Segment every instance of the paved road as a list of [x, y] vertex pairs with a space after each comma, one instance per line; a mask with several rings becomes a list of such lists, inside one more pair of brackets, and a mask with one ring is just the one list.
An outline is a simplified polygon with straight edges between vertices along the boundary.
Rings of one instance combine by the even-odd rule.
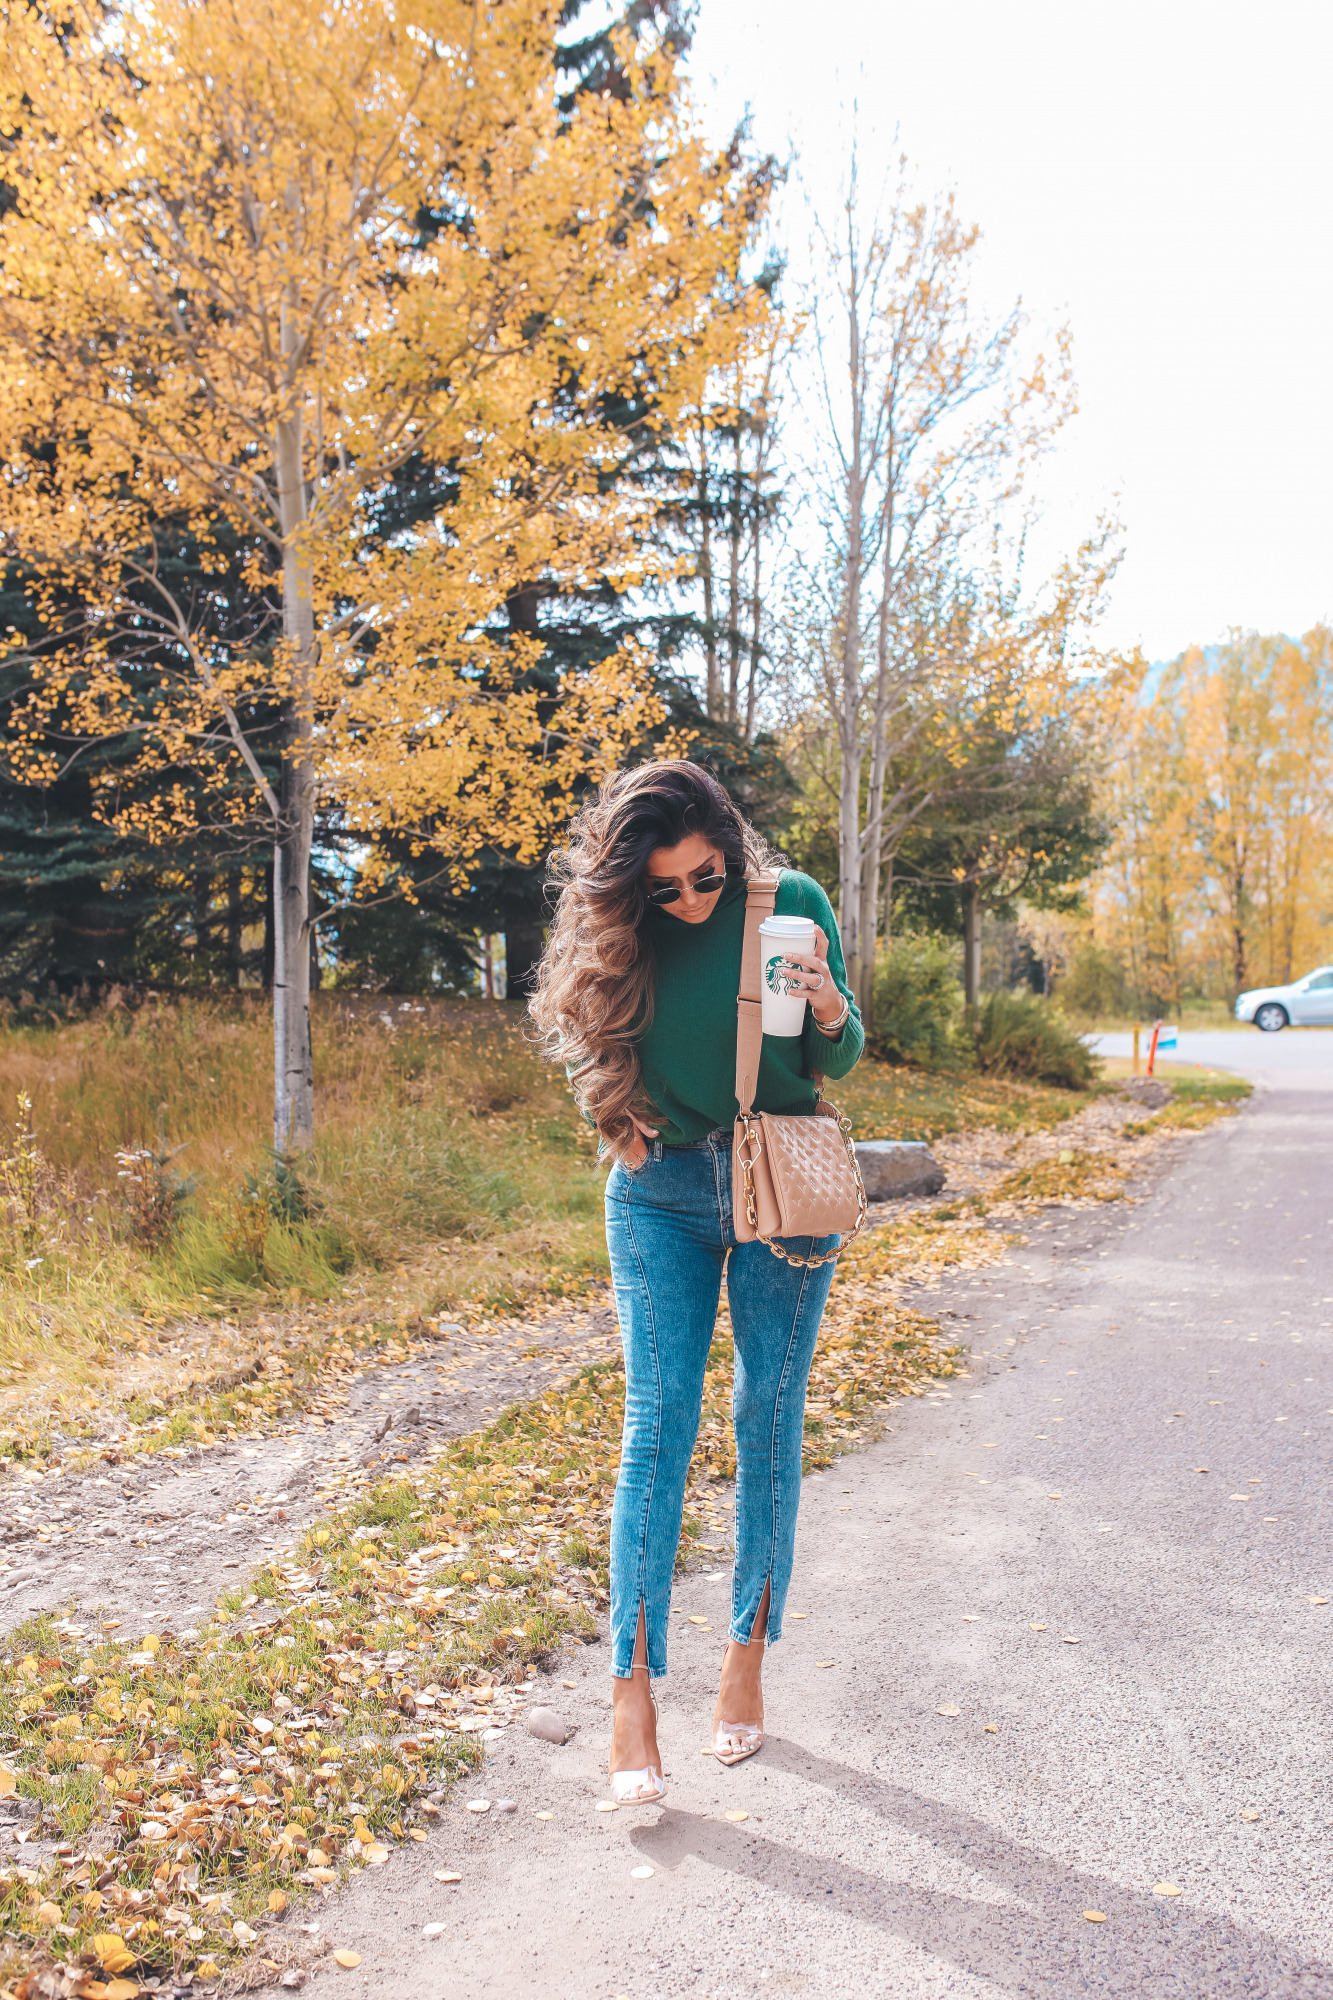
[[[1333, 1030], [1317, 1028], [1289, 1029], [1272, 1035], [1250, 1028], [1244, 1029], [1180, 1033], [1178, 1050], [1159, 1057], [1162, 1073], [1169, 1076], [1171, 1062], [1228, 1068], [1255, 1081], [1283, 1088], [1333, 1090]], [[1089, 1036], [1090, 1044], [1103, 1055], [1125, 1057], [1132, 1055], [1132, 1037], [1127, 1033]], [[1146, 1061], [1147, 1037], [1143, 1037], [1142, 1051]]]
[[[789, 1634], [770, 1659], [768, 1743], [761, 1757], [728, 1772], [702, 1756], [729, 1584], [696, 1573], [680, 1583], [662, 1725], [672, 1785], [666, 1808], [598, 1814], [607, 1729], [604, 1646], [584, 1648], [553, 1693], [581, 1728], [561, 1750], [523, 1738], [504, 1744], [474, 1792], [518, 1810], [470, 1815], [456, 1799], [426, 1848], [359, 1882], [324, 1914], [330, 1940], [361, 1952], [360, 1970], [339, 1976], [350, 1996], [633, 1996], [907, 1996], [1150, 1996], [1158, 2000], [1278, 2000], [1333, 1995], [1331, 1651], [1333, 1647], [1333, 1259], [1333, 1067], [1258, 1094], [1241, 1118], [1177, 1143], [1174, 1166], [1133, 1205], [1048, 1213], [1006, 1267], [961, 1275], [928, 1305], [949, 1311], [974, 1354], [970, 1377], [910, 1412], [880, 1445], [807, 1482]], [[1243, 1052], [1297, 1044], [1254, 1036]]]

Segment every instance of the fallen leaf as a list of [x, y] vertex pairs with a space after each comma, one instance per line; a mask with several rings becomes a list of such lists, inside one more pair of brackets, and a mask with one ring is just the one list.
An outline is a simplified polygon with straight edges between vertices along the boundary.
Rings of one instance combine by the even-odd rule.
[[206, 1960], [197, 1967], [196, 1976], [203, 1979], [213, 1979], [218, 1977], [219, 1970], [215, 1962], [211, 1960]]
[[424, 1830], [417, 1828], [410, 1828], [408, 1837], [415, 1842], [425, 1842], [428, 1836]]
[[336, 1963], [346, 1969], [355, 1969], [361, 1964], [360, 1954], [353, 1950], [344, 1948], [336, 1950], [333, 1954]]
[[1241, 1809], [1240, 1816], [1243, 1821], [1252, 1822], [1257, 1821], [1260, 1817], [1260, 1812], [1257, 1808]]
[[564, 1689], [571, 1690], [576, 1689], [577, 1683], [572, 1680], [562, 1680], [561, 1684]]
[[1194, 1468], [1195, 1473], [1206, 1474], [1209, 1472], [1209, 1468], [1202, 1466]]
[[951, 1704], [938, 1705], [935, 1712], [940, 1715], [951, 1718], [959, 1717], [961, 1710], [957, 1705]]
[[279, 1889], [275, 1889], [268, 1894], [267, 1907], [272, 1914], [279, 1915], [286, 1910], [288, 1903], [288, 1898], [285, 1892]]
[[1328, 1597], [1320, 1596], [1309, 1596], [1306, 1601], [1314, 1606], [1321, 1606], [1326, 1605], [1329, 1601]]
[[62, 1912], [58, 1904], [48, 1901], [43, 1901], [38, 1905], [35, 1920], [40, 1927], [47, 1929], [61, 1922]]
[[145, 1635], [141, 1643], [141, 1651], [155, 1655], [160, 1651], [161, 1640], [158, 1634], [150, 1633]]
[[786, 1614], [791, 1618], [798, 1620], [805, 1620], [809, 1614], [798, 1612], [790, 1612]]
[[442, 1883], [460, 1883], [462, 1879], [460, 1872], [445, 1870], [435, 1870], [433, 1878]]
[[1097, 1910], [1086, 1910], [1082, 1913], [1084, 1919], [1092, 1923], [1101, 1923], [1106, 1921], [1105, 1914]]
[[726, 1810], [723, 1817], [728, 1821], [736, 1823], [742, 1822], [748, 1819], [749, 1815], [747, 1810], [736, 1808]]
[[108, 1982], [104, 1989], [103, 2000], [134, 2000], [140, 1990], [137, 1981], [124, 1978], [117, 1978]]
[[1057, 1492], [1049, 1492], [1046, 1497], [1053, 1499], [1057, 1499], [1063, 1497], [1061, 1492], [1055, 1491]]
[[630, 1872], [631, 1878], [640, 1880], [651, 1878], [655, 1872], [651, 1866], [643, 1865], [633, 1868]]
[[1079, 1639], [1072, 1635], [1062, 1635], [1062, 1643], [1075, 1644], [1080, 1643]]
[[490, 1800], [483, 1798], [466, 1801], [465, 1809], [474, 1813], [484, 1813], [490, 1811]]
[[834, 1660], [830, 1659], [828, 1660], [818, 1661], [815, 1663], [817, 1668], [824, 1669], [831, 1668], [836, 1664]]
[[1045, 1623], [1030, 1623], [1029, 1629], [1039, 1632], [1049, 1629]]
[[962, 1614], [963, 1622], [980, 1622], [980, 1614]]
[[709, 1620], [702, 1616], [692, 1615], [686, 1620], [691, 1624], [700, 1627], [709, 1628]]
[[539, 1811], [534, 1815], [538, 1820], [545, 1821], [549, 1821], [554, 1818], [554, 1814], [549, 1811]]
[[983, 1726], [985, 1733], [999, 1733], [1001, 1726], [994, 1724], [987, 1724]]
[[1164, 1881], [1154, 1885], [1152, 1893], [1157, 1896], [1166, 1897], [1175, 1897], [1184, 1893], [1178, 1885]]
[[1232, 1501], [1248, 1502], [1253, 1497], [1247, 1494], [1243, 1495], [1234, 1493], [1228, 1497]]
[[16, 1789], [17, 1781], [16, 1774], [6, 1767], [0, 1766], [0, 1797], [8, 1797], [13, 1795]]
[[379, 1843], [373, 1843], [363, 1849], [362, 1859], [368, 1867], [379, 1867], [384, 1865], [390, 1857], [390, 1850], [385, 1846]]
[[616, 1801], [602, 1800], [598, 1800], [595, 1805], [594, 1810], [598, 1812], [613, 1812], [618, 1809], [618, 1805]]
[[442, 1934], [446, 1928], [445, 1922], [437, 1921], [424, 1925], [421, 1935], [426, 1938], [433, 1938]]
[[95, 1935], [92, 1940], [93, 1949], [103, 1969], [113, 1974], [125, 1972], [135, 1961], [135, 1955], [126, 1945], [122, 1937], [114, 1933]]

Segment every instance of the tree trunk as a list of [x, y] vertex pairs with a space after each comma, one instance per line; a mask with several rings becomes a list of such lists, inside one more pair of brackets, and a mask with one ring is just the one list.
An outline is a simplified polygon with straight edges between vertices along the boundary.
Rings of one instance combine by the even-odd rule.
[[850, 287], [848, 312], [849, 376], [852, 397], [851, 438], [846, 471], [846, 538], [842, 618], [842, 655], [837, 719], [839, 739], [839, 920], [850, 983], [860, 1005], [864, 987], [860, 971], [862, 960], [862, 841], [860, 817], [860, 785], [862, 762], [860, 727], [861, 671], [861, 591], [863, 556], [865, 481], [863, 461], [865, 414], [856, 293]]
[[275, 952], [276, 948], [274, 914], [274, 870], [270, 867], [263, 869], [264, 891], [264, 927], [261, 976], [263, 992], [270, 997], [273, 992]]
[[[282, 706], [282, 762], [279, 783], [279, 819], [274, 855], [274, 963], [273, 996], [275, 1063], [274, 1144], [279, 1154], [306, 1148], [314, 1136], [314, 1096], [309, 1004], [310, 982], [309, 897], [315, 799], [313, 752], [313, 682], [315, 647], [311, 567], [302, 536], [306, 515], [301, 414], [299, 410], [276, 423], [276, 464], [283, 543], [283, 617], [292, 688]], [[283, 355], [295, 352], [298, 337], [284, 311], [282, 329]]]
[[970, 1015], [979, 1005], [981, 975], [981, 902], [978, 884], [969, 881], [963, 888], [964, 940], [964, 991], [965, 1005]]
[[734, 727], [738, 720], [741, 643], [740, 620], [742, 555], [743, 551], [743, 436], [739, 406], [736, 413], [735, 451], [729, 517], [728, 627], [728, 675], [726, 721]]
[[706, 711], [711, 720], [721, 719], [722, 698], [716, 635], [711, 529], [711, 500], [706, 426], [701, 417], [700, 435], [699, 509], [700, 513], [700, 574], [703, 590], [706, 668]]

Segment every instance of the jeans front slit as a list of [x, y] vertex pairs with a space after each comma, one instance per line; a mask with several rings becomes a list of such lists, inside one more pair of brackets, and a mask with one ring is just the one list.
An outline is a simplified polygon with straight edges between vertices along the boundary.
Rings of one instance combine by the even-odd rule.
[[[698, 1430], [704, 1379], [725, 1268], [735, 1341], [736, 1387], [733, 1405], [737, 1440], [736, 1549], [731, 1637], [748, 1643], [766, 1582], [769, 1588], [768, 1637], [777, 1641], [791, 1569], [800, 1486], [805, 1384], [833, 1267], [793, 1268], [760, 1243], [735, 1244], [730, 1202], [730, 1152], [720, 1131], [693, 1146], [655, 1149], [639, 1170], [613, 1167], [606, 1189], [607, 1240], [625, 1363], [625, 1418], [611, 1532], [612, 1674], [621, 1679], [631, 1674], [641, 1605], [651, 1677], [666, 1672], [670, 1600], [689, 1464]], [[817, 1255], [836, 1243], [830, 1238], [792, 1242], [792, 1250]]]

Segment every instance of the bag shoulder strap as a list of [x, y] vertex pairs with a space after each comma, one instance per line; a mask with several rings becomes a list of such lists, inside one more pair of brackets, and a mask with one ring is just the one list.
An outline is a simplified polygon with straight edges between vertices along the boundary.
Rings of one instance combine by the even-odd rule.
[[754, 876], [747, 879], [747, 896], [738, 1001], [735, 1092], [741, 1114], [750, 1115], [757, 1086], [762, 1045], [760, 924], [773, 912], [778, 886], [777, 876]]

